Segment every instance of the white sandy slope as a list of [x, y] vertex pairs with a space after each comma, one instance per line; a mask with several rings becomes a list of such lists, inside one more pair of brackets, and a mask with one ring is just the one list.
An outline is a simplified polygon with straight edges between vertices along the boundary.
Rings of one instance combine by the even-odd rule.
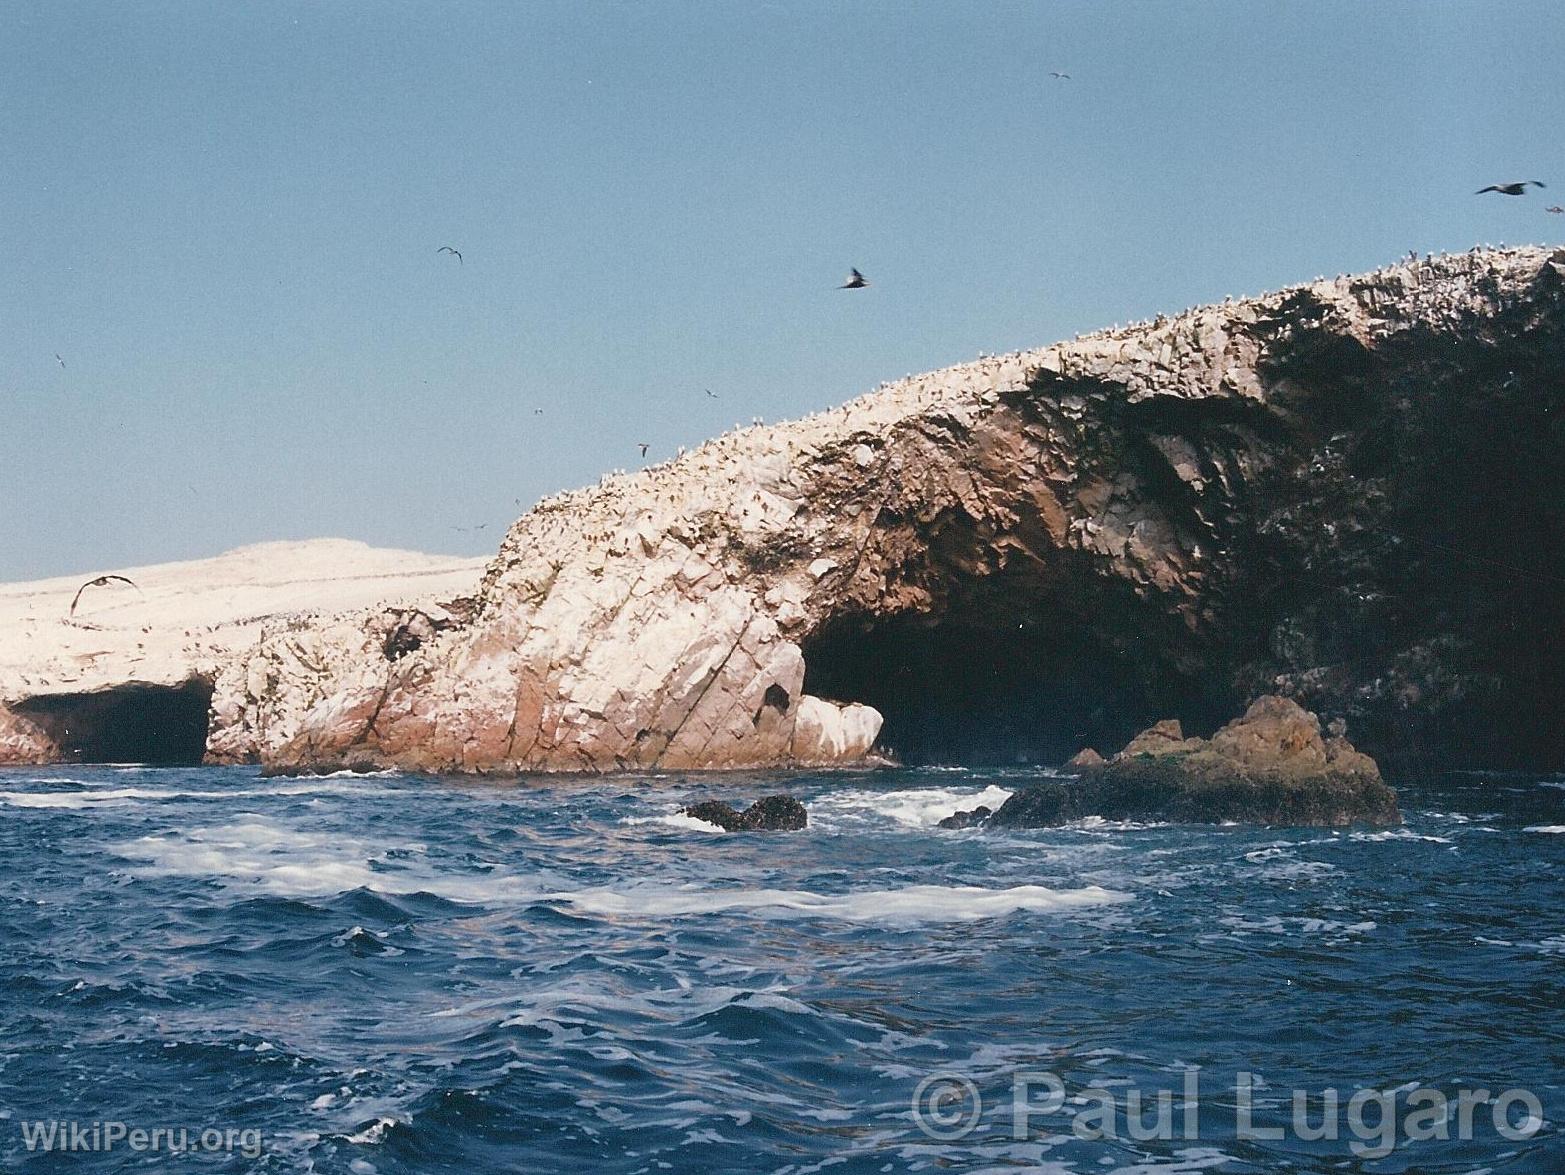
[[68, 616], [73, 595], [98, 573], [0, 585], [0, 702], [39, 694], [82, 691], [132, 681], [174, 685], [257, 642], [264, 630], [299, 618], [348, 612], [386, 604], [423, 604], [473, 593], [488, 559], [450, 557], [379, 548], [346, 539], [262, 542], [207, 559], [111, 570], [135, 581], [137, 589], [118, 583], [86, 589], [72, 619]]

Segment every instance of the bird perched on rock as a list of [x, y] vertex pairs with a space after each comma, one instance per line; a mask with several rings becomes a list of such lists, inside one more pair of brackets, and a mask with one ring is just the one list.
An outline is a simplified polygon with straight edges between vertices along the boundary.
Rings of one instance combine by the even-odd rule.
[[838, 288], [845, 289], [858, 289], [867, 287], [870, 283], [864, 277], [856, 268], [853, 268], [847, 281]]
[[1481, 194], [1492, 192], [1509, 196], [1522, 196], [1529, 185], [1535, 186], [1541, 189], [1547, 187], [1542, 181], [1522, 181], [1488, 186], [1479, 190], [1474, 194]]
[[463, 260], [463, 256], [461, 252], [449, 246], [442, 246], [437, 251], [437, 255], [441, 253], [448, 253], [456, 257], [460, 264], [465, 264]]
[[68, 615], [73, 617], [79, 602], [84, 592], [90, 587], [106, 586], [115, 581], [122, 582], [136, 589], [138, 593], [142, 590], [129, 578], [119, 575], [109, 574], [94, 578], [81, 585], [74, 597], [70, 606]]

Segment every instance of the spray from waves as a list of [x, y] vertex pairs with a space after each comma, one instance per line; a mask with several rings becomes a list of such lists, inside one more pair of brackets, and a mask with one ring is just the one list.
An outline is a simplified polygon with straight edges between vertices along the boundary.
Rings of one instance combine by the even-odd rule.
[[1552, 834], [1565, 834], [1565, 825], [1534, 825], [1523, 829], [1529, 833]]
[[809, 805], [812, 821], [831, 827], [891, 822], [895, 826], [910, 828], [929, 828], [959, 811], [984, 806], [996, 809], [1013, 793], [995, 784], [982, 789], [933, 787], [894, 791], [849, 790], [821, 796]]
[[664, 918], [729, 913], [829, 918], [890, 924], [970, 921], [1024, 911], [1063, 911], [1128, 901], [1131, 895], [1093, 885], [1065, 891], [1027, 884], [998, 890], [972, 886], [919, 885], [830, 895], [795, 889], [717, 889], [633, 884], [622, 888], [557, 889], [540, 884], [541, 879], [500, 872], [452, 872], [422, 858], [425, 846], [373, 844], [333, 833], [308, 831], [247, 813], [239, 822], [173, 834], [147, 836], [109, 847], [120, 856], [141, 863], [140, 875], [210, 878], [230, 887], [255, 889], [281, 897], [325, 897], [357, 889], [400, 895], [426, 893], [448, 900], [487, 906], [520, 906], [541, 903], [560, 904], [587, 916]]

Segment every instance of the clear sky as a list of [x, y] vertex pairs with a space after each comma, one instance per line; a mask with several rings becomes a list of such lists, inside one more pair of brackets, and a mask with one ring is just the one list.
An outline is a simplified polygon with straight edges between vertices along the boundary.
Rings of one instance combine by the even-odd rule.
[[[206, 555], [250, 541], [332, 535], [433, 551], [490, 552], [522, 503], [639, 462], [640, 441], [655, 460], [754, 416], [775, 421], [845, 400], [883, 380], [1196, 303], [1381, 264], [1408, 252], [1565, 239], [1565, 148], [1565, 6], [1560, 0], [915, 2], [224, 0], [6, 0], [0, 21], [0, 575], [12, 579]], [[1551, 184], [1521, 199], [1473, 195], [1484, 184], [1525, 178]], [[866, 291], [836, 290], [851, 265], [875, 283]]]

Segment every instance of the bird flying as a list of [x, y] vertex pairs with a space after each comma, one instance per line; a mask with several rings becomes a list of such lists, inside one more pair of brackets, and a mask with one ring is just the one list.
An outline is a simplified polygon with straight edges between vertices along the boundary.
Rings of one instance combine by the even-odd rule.
[[845, 289], [858, 289], [867, 287], [870, 283], [864, 277], [856, 268], [853, 268], [847, 281], [838, 288]]
[[1049, 76], [1055, 79], [1062, 80], [1071, 80], [1071, 74], [1055, 71], [1050, 71]]
[[1558, 205], [1554, 205], [1546, 208], [1545, 211], [1554, 214], [1560, 214], [1565, 213], [1565, 207]]
[[442, 246], [437, 250], [437, 254], [444, 253], [448, 253], [456, 257], [460, 264], [464, 264], [463, 257], [461, 252], [449, 246]]
[[1478, 190], [1477, 194], [1492, 192], [1509, 196], [1520, 196], [1525, 194], [1526, 188], [1530, 185], [1535, 186], [1541, 189], [1547, 186], [1542, 181], [1521, 181], [1487, 186]]
[[66, 366], [65, 362], [59, 353], [55, 353], [55, 358], [63, 370]]
[[639, 443], [640, 454], [642, 458], [645, 458], [649, 449], [649, 444], [645, 443]]
[[71, 603], [68, 615], [73, 617], [82, 594], [89, 588], [107, 585], [115, 581], [122, 582], [136, 588], [139, 594], [141, 589], [130, 579], [120, 575], [108, 574], [93, 578], [80, 586]]
[[717, 394], [713, 392], [709, 389], [703, 389], [707, 397], [714, 398], [718, 398]]

